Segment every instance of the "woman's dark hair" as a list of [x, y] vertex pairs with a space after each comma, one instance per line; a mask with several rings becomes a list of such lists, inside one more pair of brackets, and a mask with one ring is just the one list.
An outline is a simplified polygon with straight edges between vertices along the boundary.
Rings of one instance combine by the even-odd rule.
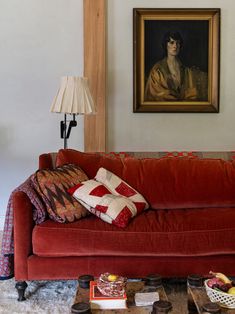
[[174, 41], [175, 40], [179, 41], [180, 46], [180, 50], [182, 49], [183, 45], [183, 40], [179, 32], [166, 32], [164, 36], [162, 42], [162, 48], [163, 48], [166, 55], [167, 55], [167, 44], [170, 40], [171, 37]]

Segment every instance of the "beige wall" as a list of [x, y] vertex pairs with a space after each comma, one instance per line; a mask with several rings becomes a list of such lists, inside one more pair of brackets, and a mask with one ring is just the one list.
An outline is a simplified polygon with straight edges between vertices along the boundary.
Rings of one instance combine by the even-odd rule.
[[[222, 150], [235, 150], [235, 90], [234, 86], [235, 58], [235, 20], [234, 16], [235, 10], [235, 2], [231, 0], [185, 0], [181, 1], [175, 0], [108, 0], [108, 123], [108, 146], [111, 151], [151, 151], [194, 150], [207, 150], [211, 151]], [[221, 67], [220, 110], [220, 114], [186, 113], [132, 113], [133, 100], [132, 96], [133, 84], [133, 68], [132, 11], [133, 7], [172, 8], [221, 8]]]
[[[0, 78], [0, 174], [1, 181], [0, 186], [0, 231], [3, 227], [4, 218], [7, 202], [11, 191], [38, 168], [38, 155], [43, 152], [56, 151], [63, 147], [63, 142], [60, 138], [59, 129], [59, 123], [63, 116], [59, 114], [53, 114], [48, 111], [59, 86], [60, 77], [64, 75], [83, 75], [83, 0], [0, 0], [0, 67], [1, 71]], [[83, 117], [78, 117], [78, 127], [72, 130], [68, 145], [77, 149], [83, 149]]]

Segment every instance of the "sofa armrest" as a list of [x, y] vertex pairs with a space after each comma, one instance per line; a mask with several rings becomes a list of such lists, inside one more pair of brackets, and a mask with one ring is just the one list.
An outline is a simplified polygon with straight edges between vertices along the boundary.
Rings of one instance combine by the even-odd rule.
[[25, 193], [20, 191], [13, 194], [13, 203], [14, 225], [14, 262], [15, 280], [28, 280], [28, 267], [27, 260], [28, 256], [32, 254], [32, 231], [34, 226], [33, 215], [33, 205], [28, 197]]
[[39, 158], [39, 169], [54, 169], [56, 164], [56, 161], [57, 153], [53, 152], [51, 153], [45, 153], [40, 155]]

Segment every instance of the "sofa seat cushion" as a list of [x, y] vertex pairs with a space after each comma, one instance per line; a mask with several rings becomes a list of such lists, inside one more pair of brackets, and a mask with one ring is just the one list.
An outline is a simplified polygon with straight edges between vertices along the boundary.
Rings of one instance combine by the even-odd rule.
[[225, 254], [235, 254], [235, 208], [201, 208], [199, 209], [189, 209], [185, 210], [181, 209], [167, 210], [148, 210], [136, 217], [124, 230], [106, 223], [94, 216], [90, 216], [72, 223], [66, 224], [61, 224], [51, 220], [48, 220], [39, 225], [35, 226], [33, 232], [33, 253], [39, 256], [55, 257], [62, 256], [205, 256]]

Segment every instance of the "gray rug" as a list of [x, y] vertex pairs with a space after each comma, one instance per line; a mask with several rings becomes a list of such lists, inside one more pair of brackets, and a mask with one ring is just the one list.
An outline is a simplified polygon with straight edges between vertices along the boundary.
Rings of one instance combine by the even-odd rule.
[[77, 280], [55, 281], [34, 281], [28, 282], [28, 286], [25, 295], [28, 300], [21, 302], [17, 301], [18, 294], [15, 288], [15, 280], [13, 279], [4, 281], [0, 281], [0, 313], [11, 314], [19, 313], [21, 314], [30, 313], [61, 314], [70, 313], [70, 309], [73, 303], [74, 298], [77, 287]]

